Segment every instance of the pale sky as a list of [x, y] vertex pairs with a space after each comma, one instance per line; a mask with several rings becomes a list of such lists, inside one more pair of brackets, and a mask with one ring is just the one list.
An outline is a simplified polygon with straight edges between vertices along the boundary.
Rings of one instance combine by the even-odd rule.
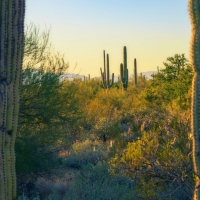
[[138, 72], [156, 71], [158, 66], [163, 67], [163, 62], [168, 57], [184, 53], [189, 60], [190, 24], [187, 6], [187, 0], [26, 0], [26, 16], [25, 20], [26, 24], [33, 23], [40, 26], [41, 31], [51, 27], [50, 36], [50, 41], [55, 48], [55, 50], [65, 54], [66, 61], [68, 61], [72, 70], [77, 62], [77, 68], [73, 73], [77, 73], [81, 70], [80, 75], [100, 76], [100, 67], [103, 67], [103, 49], [109, 54], [110, 64], [110, 73], [119, 74], [120, 63], [123, 63], [123, 47], [127, 46], [127, 54], [129, 74], [133, 73], [134, 58], [137, 58], [138, 68]]

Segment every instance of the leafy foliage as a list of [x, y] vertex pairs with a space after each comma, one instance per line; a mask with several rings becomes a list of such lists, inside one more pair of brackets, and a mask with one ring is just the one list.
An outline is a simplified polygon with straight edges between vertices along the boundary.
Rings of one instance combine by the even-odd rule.
[[[189, 63], [183, 54], [167, 58], [163, 68], [149, 80], [139, 77], [137, 87], [135, 87], [134, 81], [130, 79], [128, 89], [124, 92], [119, 83], [115, 83], [111, 89], [107, 92], [101, 88], [100, 79], [83, 81], [77, 78], [72, 81], [63, 78], [69, 67], [60, 54], [54, 54], [51, 46], [48, 42], [48, 30], [40, 35], [35, 26], [30, 26], [27, 30], [25, 49], [21, 106], [19, 131], [16, 144], [18, 184], [20, 189], [22, 182], [32, 181], [37, 186], [40, 177], [53, 181], [57, 177], [66, 177], [72, 172], [73, 176], [66, 180], [65, 191], [49, 191], [49, 199], [157, 199], [188, 199], [192, 196], [193, 182], [193, 175], [191, 161], [190, 109], [190, 87], [193, 74]], [[60, 149], [69, 152], [64, 156], [59, 156]], [[43, 192], [37, 188], [41, 196]], [[43, 199], [48, 198], [46, 193]]]
[[149, 102], [150, 102], [149, 106], [153, 106], [160, 105], [160, 103], [165, 105], [172, 104], [175, 100], [178, 106], [179, 105], [181, 109], [189, 109], [190, 107], [190, 90], [192, 78], [193, 75], [191, 66], [188, 61], [183, 54], [181, 55], [177, 54], [173, 57], [169, 57], [167, 58], [167, 62], [164, 62], [164, 64], [165, 68], [160, 70], [158, 74], [153, 75], [153, 79], [152, 83], [147, 89], [144, 98]]

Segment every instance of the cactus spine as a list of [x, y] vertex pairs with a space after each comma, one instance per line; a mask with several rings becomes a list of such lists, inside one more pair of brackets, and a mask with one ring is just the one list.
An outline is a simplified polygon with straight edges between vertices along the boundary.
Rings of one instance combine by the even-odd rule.
[[127, 61], [127, 55], [126, 46], [124, 46], [123, 52], [123, 56], [124, 64], [121, 63], [120, 66], [120, 76], [123, 88], [125, 89], [123, 90], [126, 90], [128, 86], [128, 76]]
[[200, 22], [199, 24], [200, 18], [200, 0], [189, 0], [188, 3], [190, 18], [192, 30], [191, 38], [190, 51], [190, 58], [194, 73], [193, 79], [192, 90], [192, 116], [191, 114], [192, 119], [191, 128], [193, 135], [193, 161], [194, 171], [196, 175], [195, 183], [195, 187], [193, 197], [193, 199], [200, 199], [200, 74], [199, 76], [200, 68], [200, 31]]
[[135, 58], [134, 60], [134, 83], [136, 87], [137, 85], [137, 62]]
[[102, 80], [103, 88], [107, 89], [111, 88], [114, 83], [114, 73], [112, 73], [112, 78], [110, 81], [110, 75], [109, 70], [110, 72], [109, 67], [109, 56], [107, 53], [107, 67], [105, 64], [106, 63], [105, 58], [105, 49], [103, 52], [104, 62], [104, 71], [103, 73], [102, 68], [100, 68], [101, 76]]
[[22, 61], [23, 57], [24, 35], [24, 27], [25, 5], [25, 0], [1, 0], [0, 3], [1, 16], [0, 21], [0, 35], [1, 33], [0, 42], [0, 116], [0, 182], [0, 199], [5, 200], [10, 200], [16, 198], [16, 183], [15, 160], [15, 152], [14, 148], [18, 122], [19, 102], [20, 91], [21, 77]]

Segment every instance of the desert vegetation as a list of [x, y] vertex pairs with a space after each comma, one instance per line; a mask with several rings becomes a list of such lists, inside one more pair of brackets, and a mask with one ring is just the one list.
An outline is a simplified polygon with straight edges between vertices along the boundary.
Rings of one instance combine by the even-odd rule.
[[[121, 81], [106, 83], [110, 87], [105, 87], [104, 72], [100, 74], [103, 78], [83, 80], [76, 78], [72, 80], [63, 79], [63, 75], [70, 72], [69, 64], [65, 62], [63, 55], [54, 52], [53, 48], [49, 43], [49, 29], [42, 32], [33, 25], [26, 26], [25, 37], [24, 60], [22, 75], [21, 103], [19, 117], [19, 126], [16, 141], [16, 164], [18, 199], [53, 199], [79, 200], [154, 199], [161, 199], [184, 200], [192, 198], [194, 179], [192, 160], [192, 137], [190, 128], [191, 118], [191, 85], [193, 73], [191, 66], [184, 54], [169, 55], [158, 72], [152, 75], [152, 79], [147, 79], [143, 76], [131, 76], [131, 72], [137, 71], [136, 66], [128, 66], [129, 74]], [[129, 79], [125, 84], [125, 79]]]

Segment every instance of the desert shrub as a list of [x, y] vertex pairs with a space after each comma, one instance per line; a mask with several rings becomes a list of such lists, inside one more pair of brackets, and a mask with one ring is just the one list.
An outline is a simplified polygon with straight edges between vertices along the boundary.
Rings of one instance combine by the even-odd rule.
[[129, 180], [123, 177], [119, 176], [112, 176], [110, 172], [109, 171], [110, 166], [105, 162], [101, 163], [98, 163], [98, 164], [94, 166], [92, 165], [88, 165], [84, 166], [80, 174], [77, 178], [75, 182], [70, 186], [69, 191], [67, 191], [66, 196], [64, 199], [69, 200], [112, 200], [120, 199], [118, 200], [127, 199], [134, 199], [132, 195], [132, 188], [131, 184]]
[[88, 139], [82, 142], [76, 141], [72, 146], [72, 151], [70, 155], [65, 159], [64, 164], [65, 165], [69, 167], [77, 168], [78, 169], [85, 165], [90, 164], [95, 165], [99, 162], [104, 160], [106, 157], [106, 153], [105, 149], [101, 143], [96, 140], [93, 142], [90, 140]]
[[65, 159], [65, 164], [66, 166], [78, 169], [82, 168], [85, 165], [90, 164], [95, 165], [99, 162], [105, 159], [105, 153], [101, 151], [95, 151], [89, 150], [91, 151], [82, 152], [77, 154], [73, 154], [67, 157], [66, 161]]
[[125, 150], [121, 155], [117, 154], [110, 161], [115, 167], [119, 167], [125, 176], [131, 178], [134, 183], [134, 195], [139, 199], [143, 199], [147, 198], [154, 199], [187, 199], [191, 197], [192, 191], [192, 173], [191, 156], [191, 152], [190, 145], [191, 141], [186, 139], [187, 135], [184, 136], [184, 132], [182, 132], [182, 136], [176, 137], [176, 133], [175, 131], [172, 138], [168, 133], [159, 133], [148, 131], [150, 132], [143, 132], [142, 136], [136, 140], [132, 142], [128, 142], [127, 146]]
[[98, 150], [103, 150], [103, 146], [101, 142], [97, 140], [92, 141], [92, 140], [87, 139], [85, 140], [81, 142], [82, 141], [77, 141], [73, 144], [72, 145], [72, 152], [75, 153], [79, 153], [87, 151], [95, 150], [100, 149]]

